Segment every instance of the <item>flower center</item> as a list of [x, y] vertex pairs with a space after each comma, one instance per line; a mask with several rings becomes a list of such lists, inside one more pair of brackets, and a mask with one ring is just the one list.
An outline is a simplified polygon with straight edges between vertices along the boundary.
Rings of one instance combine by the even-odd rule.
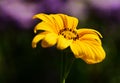
[[59, 34], [63, 35], [64, 37], [64, 38], [68, 39], [72, 39], [75, 40], [79, 38], [77, 32], [73, 30], [66, 28], [61, 30], [60, 30]]

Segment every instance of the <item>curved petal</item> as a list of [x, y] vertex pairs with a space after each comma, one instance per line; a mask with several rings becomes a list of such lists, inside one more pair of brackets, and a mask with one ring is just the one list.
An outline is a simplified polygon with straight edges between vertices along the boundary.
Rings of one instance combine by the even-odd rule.
[[[83, 48], [82, 53], [82, 58], [81, 55], [79, 55], [81, 59], [83, 59], [86, 63], [91, 64], [93, 64], [101, 62], [105, 57], [105, 52], [100, 44], [99, 46], [97, 45], [95, 45], [95, 44], [88, 41], [89, 42], [79, 42], [78, 44], [81, 48], [82, 50]], [[80, 54], [81, 54], [81, 53], [80, 52]]]
[[33, 16], [33, 19], [37, 18], [42, 20], [42, 21], [47, 23], [48, 24], [52, 26], [52, 27], [55, 31], [56, 33], [60, 32], [56, 29], [59, 29], [54, 25], [56, 25], [53, 18], [49, 15], [41, 13], [42, 14], [37, 14]]
[[84, 45], [83, 44], [81, 41], [77, 40], [75, 42], [70, 45], [71, 49], [74, 54], [76, 58], [81, 58], [85, 56], [85, 55], [89, 55], [87, 54], [88, 52], [86, 51], [89, 51], [85, 49], [87, 48], [89, 48]]
[[50, 14], [50, 15], [54, 20], [55, 23], [58, 28], [59, 26], [59, 30], [65, 29], [64, 28], [63, 21], [60, 15], [58, 14]]
[[33, 19], [36, 19], [37, 18], [42, 20], [43, 21], [51, 23], [51, 24], [54, 23], [53, 18], [52, 19], [49, 15], [41, 13], [39, 14], [37, 14], [33, 16]]
[[46, 35], [44, 39], [43, 38], [41, 45], [43, 46], [41, 47], [47, 48], [45, 47], [50, 47], [56, 44], [58, 36], [59, 35], [52, 33], [50, 33]]
[[101, 62], [105, 57], [105, 53], [102, 47], [100, 46], [89, 46], [89, 48], [90, 48], [92, 53], [94, 54], [88, 57], [83, 57], [82, 59], [89, 64], [92, 64]]
[[35, 26], [34, 31], [35, 34], [37, 31], [38, 30], [45, 30], [51, 32], [55, 32], [54, 28], [52, 28], [54, 27], [44, 22], [40, 22], [42, 23], [39, 23]]
[[83, 28], [85, 29], [78, 29], [77, 32], [78, 33], [80, 37], [84, 35], [85, 34], [92, 34], [99, 35], [102, 39], [102, 35], [97, 31], [93, 29], [87, 29]]
[[87, 34], [83, 35], [81, 38], [80, 36], [80, 40], [87, 40], [97, 42], [101, 45], [101, 41], [98, 35], [92, 34]]
[[[76, 41], [74, 41], [70, 46], [71, 50], [75, 56], [76, 58], [80, 58], [82, 56], [82, 52], [80, 51], [82, 51], [80, 47]], [[80, 53], [81, 53], [81, 54], [80, 55]]]
[[89, 64], [93, 64], [101, 62], [105, 57], [105, 52], [101, 45], [99, 45], [99, 46], [94, 44], [90, 42], [84, 42], [77, 40], [71, 44], [70, 47], [76, 58], [80, 58], [84, 60], [85, 62]]
[[62, 50], [68, 47], [69, 45], [70, 47], [70, 43], [71, 44], [73, 40], [69, 40], [64, 38], [64, 37], [60, 35], [58, 38], [57, 47], [58, 49]]
[[76, 28], [78, 24], [78, 19], [74, 17], [67, 17], [67, 24], [68, 28], [72, 29], [72, 30], [76, 29]]
[[78, 24], [78, 19], [74, 17], [68, 16], [63, 14], [59, 14], [62, 18], [64, 23], [64, 27], [67, 28], [72, 29], [72, 30], [76, 29], [76, 28]]
[[93, 52], [94, 52], [95, 55], [94, 58], [96, 61], [96, 62], [100, 62], [105, 58], [105, 54], [106, 55], [104, 50], [100, 44], [99, 46], [94, 44], [95, 43], [87, 42], [85, 43], [88, 44]]
[[67, 28], [67, 22], [66, 15], [62, 14], [59, 14], [59, 15], [62, 19], [63, 20], [63, 24], [64, 28]]
[[48, 32], [43, 32], [39, 34], [34, 37], [32, 41], [32, 47], [35, 48], [36, 48], [36, 44], [45, 37], [46, 34], [48, 34]]

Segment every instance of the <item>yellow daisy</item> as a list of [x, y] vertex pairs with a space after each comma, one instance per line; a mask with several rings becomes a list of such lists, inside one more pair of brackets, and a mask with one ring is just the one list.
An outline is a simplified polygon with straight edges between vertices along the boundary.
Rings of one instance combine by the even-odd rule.
[[41, 39], [41, 46], [45, 48], [50, 47], [56, 45], [57, 48], [61, 50], [63, 50], [67, 48], [68, 47], [70, 47], [71, 51], [72, 51], [76, 58], [80, 58], [84, 60], [86, 63], [91, 64], [97, 63], [102, 61], [105, 57], [105, 52], [103, 48], [102, 49], [102, 44], [100, 38], [100, 37], [102, 38], [101, 34], [97, 31], [93, 29], [85, 29], [87, 28], [80, 29], [76, 29], [78, 23], [78, 19], [74, 17], [69, 16], [64, 14], [49, 14], [51, 15], [43, 14], [38, 14], [32, 17], [34, 18], [41, 19], [42, 21], [36, 25], [34, 30], [35, 34], [38, 30], [43, 30], [43, 32], [39, 32], [33, 39], [32, 43], [32, 47], [35, 48], [37, 44]]

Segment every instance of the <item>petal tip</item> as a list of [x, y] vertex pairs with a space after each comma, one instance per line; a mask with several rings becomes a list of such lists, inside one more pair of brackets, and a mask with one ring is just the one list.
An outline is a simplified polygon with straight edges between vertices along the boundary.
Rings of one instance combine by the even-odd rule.
[[34, 19], [36, 18], [36, 15], [35, 15], [31, 18]]
[[35, 28], [34, 31], [35, 35], [37, 32]]
[[36, 48], [36, 43], [32, 43], [32, 48]]

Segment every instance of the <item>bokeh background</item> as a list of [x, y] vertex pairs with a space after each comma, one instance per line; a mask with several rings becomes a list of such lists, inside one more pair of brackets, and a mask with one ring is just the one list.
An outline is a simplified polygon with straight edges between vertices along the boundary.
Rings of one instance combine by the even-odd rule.
[[42, 48], [39, 43], [37, 47], [38, 48], [33, 49], [31, 46], [31, 42], [33, 38], [35, 35], [33, 31], [34, 26], [38, 23], [37, 20], [32, 20], [32, 16], [38, 13], [44, 13], [48, 14], [55, 13], [62, 13], [77, 17], [79, 19], [79, 23], [78, 28], [83, 28], [85, 27], [95, 29], [99, 31], [103, 36], [102, 43], [103, 41], [103, 46], [106, 52], [106, 57], [104, 61], [100, 63], [92, 65], [89, 65], [80, 59], [78, 59], [75, 61], [70, 73], [66, 81], [66, 83], [120, 83], [120, 44], [120, 0], [0, 0], [0, 83], [55, 83], [59, 83], [60, 69], [60, 56], [58, 56], [58, 51], [55, 47], [49, 48]]

